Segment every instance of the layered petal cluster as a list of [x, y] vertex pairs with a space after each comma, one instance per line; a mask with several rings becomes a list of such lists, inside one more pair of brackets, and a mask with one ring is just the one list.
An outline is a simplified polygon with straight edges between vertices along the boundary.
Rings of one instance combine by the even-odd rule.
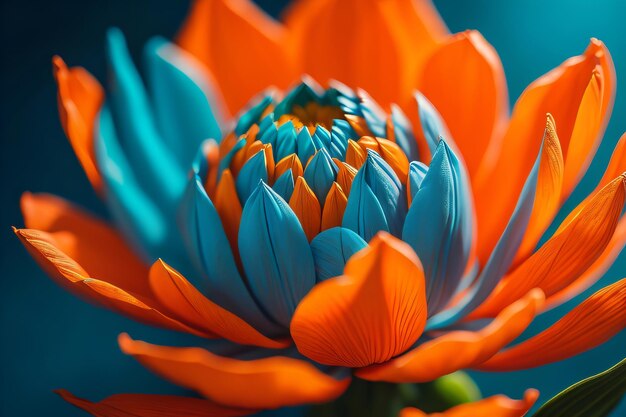
[[[285, 25], [273, 21], [245, 0], [198, 0], [176, 46], [158, 38], [146, 44], [143, 81], [118, 30], [108, 32], [107, 51], [111, 82], [106, 90], [83, 68], [68, 68], [60, 58], [53, 59], [62, 124], [88, 177], [109, 208], [116, 226], [111, 226], [56, 196], [26, 193], [21, 200], [26, 226], [14, 232], [53, 279], [75, 294], [144, 323], [223, 342], [210, 349], [157, 346], [120, 335], [120, 349], [156, 373], [206, 399], [121, 394], [94, 404], [60, 391], [66, 400], [97, 415], [242, 415], [265, 409], [333, 400], [346, 389], [352, 376], [372, 381], [425, 382], [467, 367], [501, 371], [538, 366], [570, 357], [598, 345], [623, 329], [626, 323], [626, 279], [597, 292], [541, 334], [508, 348], [539, 313], [576, 295], [595, 282], [611, 264], [626, 242], [626, 136], [622, 137], [600, 184], [538, 248], [538, 243], [589, 164], [610, 115], [615, 83], [610, 55], [602, 43], [594, 39], [587, 50], [531, 84], [518, 100], [509, 121], [504, 76], [496, 53], [476, 31], [449, 36], [426, 1], [368, 1], [368, 7], [356, 7], [350, 0], [299, 1], [289, 10]], [[506, 416], [523, 415], [537, 396], [531, 392], [523, 402], [495, 398], [470, 406], [477, 416], [495, 410]], [[323, 35], [354, 13], [350, 32]], [[325, 85], [321, 86], [308, 76], [292, 84], [299, 73], [310, 73]], [[420, 45], [420, 54], [410, 54], [406, 46]]]

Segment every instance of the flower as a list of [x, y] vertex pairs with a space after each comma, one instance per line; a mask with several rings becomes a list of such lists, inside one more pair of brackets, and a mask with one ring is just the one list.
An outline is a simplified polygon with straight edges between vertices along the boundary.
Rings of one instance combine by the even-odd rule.
[[[244, 0], [197, 1], [177, 46], [157, 38], [147, 44], [145, 54], [147, 92], [119, 31], [113, 29], [106, 38], [110, 77], [106, 98], [101, 85], [82, 68], [68, 68], [59, 57], [54, 62], [62, 124], [89, 178], [110, 209], [117, 227], [112, 227], [56, 196], [24, 194], [21, 202], [27, 229], [15, 229], [23, 244], [59, 284], [82, 297], [143, 322], [207, 338], [229, 341], [212, 349], [156, 346], [120, 335], [120, 348], [159, 375], [199, 393], [208, 400], [128, 394], [93, 403], [62, 393], [67, 400], [99, 416], [122, 410], [143, 416], [157, 413], [241, 415], [258, 410], [333, 400], [348, 387], [352, 375], [370, 381], [427, 382], [465, 367], [501, 371], [538, 366], [570, 357], [600, 344], [623, 329], [625, 321], [626, 279], [597, 292], [538, 336], [507, 348], [540, 312], [577, 294], [598, 279], [625, 245], [626, 223], [622, 215], [626, 193], [626, 136], [622, 137], [598, 188], [572, 212], [542, 246], [537, 244], [589, 164], [611, 112], [615, 81], [611, 58], [603, 43], [593, 39], [587, 50], [531, 84], [519, 99], [509, 120], [503, 71], [496, 53], [476, 31], [448, 36], [427, 2], [393, 0], [356, 8], [349, 0], [298, 1], [281, 27]], [[291, 85], [301, 71], [325, 83], [324, 88], [307, 76], [283, 94], [266, 88]], [[535, 400], [528, 399], [512, 406], [520, 416]], [[330, 32], [349, 17], [352, 30]], [[265, 89], [242, 110], [243, 101]], [[486, 402], [487, 407], [501, 407], [501, 401]], [[239, 113], [229, 124], [228, 113]]]

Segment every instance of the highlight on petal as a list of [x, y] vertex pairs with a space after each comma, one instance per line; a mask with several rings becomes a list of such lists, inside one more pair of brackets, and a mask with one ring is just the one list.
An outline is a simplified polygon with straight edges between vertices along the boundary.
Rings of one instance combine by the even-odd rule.
[[48, 233], [54, 240], [58, 249], [84, 268], [88, 276], [105, 278], [109, 282], [137, 294], [148, 295], [150, 291], [147, 279], [148, 267], [138, 257], [115, 229], [67, 201], [54, 195], [24, 193], [20, 201], [22, 213], [26, 227]]
[[[235, 114], [247, 103], [249, 99], [268, 87], [274, 85], [280, 88], [285, 88], [295, 80], [294, 64], [288, 44], [286, 29], [276, 22], [251, 1], [245, 0], [195, 0], [188, 16], [178, 36], [177, 43], [201, 61], [215, 78], [225, 99], [231, 114]], [[250, 72], [253, 66], [254, 77]]]
[[158, 303], [149, 295], [132, 294], [117, 286], [103, 280], [90, 277], [82, 267], [58, 248], [55, 238], [49, 234], [41, 231], [30, 229], [14, 229], [15, 233], [25, 247], [46, 273], [58, 284], [67, 290], [83, 298], [144, 323], [173, 330], [191, 333], [200, 336], [205, 336], [202, 332], [185, 325], [163, 314], [158, 308]]
[[104, 91], [102, 87], [94, 77], [82, 67], [67, 68], [66, 63], [58, 56], [54, 56], [53, 61], [53, 70], [58, 89], [58, 105], [60, 118], [64, 131], [70, 142], [90, 182], [97, 192], [102, 192], [102, 180], [95, 157], [94, 142], [94, 130], [96, 117], [104, 99]]
[[371, 241], [369, 246], [350, 258], [344, 269], [344, 275], [325, 280], [314, 287], [300, 303], [291, 322], [291, 334], [300, 353], [321, 364], [352, 367], [359, 367], [384, 362], [408, 349], [422, 333], [427, 316], [423, 272], [419, 260], [409, 246], [387, 234], [381, 232]]
[[490, 297], [472, 314], [472, 318], [491, 317], [504, 306], [531, 288], [541, 288], [548, 297], [563, 289], [573, 282], [591, 266], [602, 253], [609, 243], [615, 231], [626, 200], [626, 174], [622, 174], [598, 192], [594, 196], [578, 215], [566, 226], [545, 243], [542, 247], [500, 282]]
[[251, 345], [272, 348], [286, 347], [286, 343], [281, 343], [267, 338], [239, 317], [209, 300], [196, 289], [185, 277], [161, 260], [157, 260], [151, 269], [149, 278], [151, 287], [157, 300], [163, 305], [171, 316], [217, 337], [221, 337], [242, 345]]
[[440, 413], [427, 414], [415, 408], [406, 408], [401, 411], [398, 417], [524, 417], [536, 401], [539, 395], [539, 391], [532, 389], [528, 389], [524, 394], [524, 398], [520, 400], [515, 400], [503, 395], [496, 395], [474, 402], [459, 405]]
[[[122, 334], [119, 338], [120, 347], [124, 353], [131, 355], [143, 365], [163, 377], [178, 385], [195, 391], [207, 398], [224, 405], [257, 409], [271, 409], [280, 407], [329, 401], [340, 395], [350, 383], [350, 377], [340, 380], [325, 374], [307, 361], [280, 356], [251, 360], [239, 360], [218, 356], [200, 348], [187, 348], [165, 347], [132, 340], [128, 335]], [[307, 383], [296, 383], [304, 380]]]
[[461, 369], [479, 366], [520, 335], [532, 321], [539, 310], [544, 300], [543, 293], [539, 290], [535, 289], [503, 310], [488, 326], [476, 332], [464, 331], [452, 331], [420, 345], [414, 349], [385, 363], [357, 370], [356, 375], [364, 379], [374, 381], [383, 381], [399, 383], [408, 382], [427, 382]]
[[600, 290], [592, 295], [554, 324], [539, 334], [521, 343], [499, 353], [480, 366], [481, 370], [496, 371], [506, 371], [531, 368], [566, 359], [595, 347], [607, 341], [626, 327], [626, 278], [619, 281]]
[[246, 203], [243, 210], [238, 241], [240, 253], [248, 284], [256, 299], [262, 307], [275, 322], [287, 327], [297, 305], [315, 283], [315, 272], [313, 259], [307, 238], [296, 215], [286, 202], [267, 185], [261, 181]]
[[342, 188], [337, 182], [334, 182], [328, 193], [322, 214], [321, 229], [326, 230], [334, 227], [341, 226], [342, 221], [347, 205], [347, 197]]
[[[466, 31], [452, 36], [444, 43], [438, 46], [425, 62], [417, 87], [428, 98], [444, 119], [467, 165], [468, 174], [473, 177], [484, 158], [496, 156], [486, 153], [491, 142], [499, 140], [508, 119], [508, 98], [504, 70], [495, 49], [476, 31]], [[463, 67], [460, 71], [458, 66], [462, 61]]]
[[56, 393], [67, 402], [97, 417], [159, 417], [175, 415], [179, 417], [232, 417], [249, 415], [259, 410], [220, 405], [211, 401], [197, 398], [166, 395], [142, 394], [116, 394], [97, 402], [93, 402], [76, 396], [65, 390], [57, 390]]
[[557, 125], [564, 159], [564, 169], [561, 202], [567, 198], [585, 171], [593, 156], [601, 138], [611, 110], [614, 92], [613, 67], [608, 50], [598, 41], [593, 41], [584, 54], [567, 60], [560, 66], [531, 83], [520, 97], [514, 107], [509, 127], [500, 144], [500, 151], [494, 156], [492, 165], [484, 164], [473, 180], [476, 202], [480, 245], [478, 249], [479, 258], [484, 262], [505, 226], [507, 218], [514, 208], [516, 199], [540, 149], [542, 134], [545, 128], [545, 113], [551, 113]]

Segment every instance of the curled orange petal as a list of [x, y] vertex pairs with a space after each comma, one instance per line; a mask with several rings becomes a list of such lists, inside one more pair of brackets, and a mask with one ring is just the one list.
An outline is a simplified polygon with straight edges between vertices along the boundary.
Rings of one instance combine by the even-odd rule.
[[344, 269], [344, 275], [329, 279], [316, 285], [301, 302], [294, 313], [290, 328], [296, 346], [302, 354], [322, 364], [352, 367], [359, 367], [384, 362], [408, 349], [422, 333], [426, 319], [425, 283], [421, 264], [413, 251], [407, 244], [381, 231], [370, 243], [368, 247], [351, 257]]
[[559, 232], [547, 241], [543, 246], [500, 282], [492, 294], [476, 311], [471, 314], [471, 318], [492, 317], [506, 305], [531, 288], [541, 288], [548, 297], [567, 287], [588, 269], [601, 255], [610, 242], [615, 231], [626, 199], [626, 173], [615, 179], [594, 195], [577, 216]]
[[215, 335], [243, 345], [251, 345], [272, 348], [286, 347], [288, 344], [275, 341], [264, 336], [239, 317], [221, 307], [205, 297], [182, 275], [159, 259], [152, 267], [150, 271], [150, 284], [158, 301], [167, 309], [171, 316], [202, 330], [209, 334]]
[[197, 392], [209, 399], [225, 405], [248, 408], [267, 409], [303, 404], [318, 403], [329, 401], [340, 395], [350, 383], [350, 377], [339, 380], [323, 373], [306, 361], [280, 356], [245, 361], [218, 356], [200, 348], [187, 348], [165, 347], [132, 340], [128, 335], [122, 334], [119, 338], [120, 347], [124, 353], [131, 355], [143, 365], [174, 383]]
[[[476, 31], [465, 31], [451, 37], [444, 43], [437, 47], [424, 64], [418, 88], [436, 108], [443, 118], [462, 154], [470, 175], [474, 175], [484, 157], [494, 157], [486, 152], [490, 143], [500, 139], [508, 118], [508, 99], [505, 76], [501, 61], [494, 48]], [[463, 68], [459, 72], [458, 63], [463, 62]]]
[[474, 402], [459, 405], [440, 413], [427, 414], [415, 408], [406, 408], [401, 411], [399, 417], [521, 417], [525, 415], [535, 403], [539, 395], [538, 390], [530, 389], [526, 391], [522, 400], [515, 400], [503, 395], [496, 395]]
[[499, 353], [480, 366], [481, 370], [498, 371], [505, 371], [532, 368], [571, 357], [604, 343], [626, 327], [626, 278], [617, 282], [598, 291], [572, 310], [552, 326], [535, 336], [521, 343]]
[[196, 398], [166, 395], [138, 394], [116, 394], [97, 402], [94, 402], [80, 398], [65, 390], [57, 390], [56, 393], [67, 402], [97, 417], [159, 417], [175, 415], [179, 417], [232, 417], [249, 415], [259, 410], [254, 410], [220, 405], [210, 401]]
[[487, 326], [478, 332], [462, 331], [453, 331], [420, 345], [407, 353], [380, 365], [371, 366], [357, 371], [355, 375], [367, 380], [393, 382], [397, 383], [408, 382], [426, 382], [461, 369], [478, 366], [491, 357], [521, 334], [532, 321], [539, 310], [544, 300], [541, 290], [533, 290], [524, 297], [507, 307]]
[[137, 294], [146, 295], [150, 293], [147, 277], [148, 268], [131, 249], [120, 234], [115, 229], [81, 209], [60, 197], [48, 194], [40, 194], [24, 193], [21, 198], [20, 204], [26, 227], [48, 233], [53, 237], [58, 249], [75, 261], [86, 271], [86, 276], [105, 279], [115, 285]]
[[67, 68], [66, 63], [58, 56], [54, 56], [53, 61], [54, 76], [58, 87], [58, 103], [60, 118], [65, 132], [90, 182], [97, 192], [102, 192], [102, 179], [96, 162], [94, 146], [94, 126], [96, 118], [104, 99], [104, 91], [102, 87], [94, 77], [82, 67]]

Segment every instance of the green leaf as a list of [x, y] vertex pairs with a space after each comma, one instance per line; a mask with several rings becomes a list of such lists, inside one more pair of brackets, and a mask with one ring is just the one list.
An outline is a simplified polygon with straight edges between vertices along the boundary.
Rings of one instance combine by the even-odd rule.
[[533, 417], [605, 417], [615, 408], [626, 393], [626, 358], [613, 367], [601, 373], [583, 380], [569, 387], [548, 401], [535, 413]]

